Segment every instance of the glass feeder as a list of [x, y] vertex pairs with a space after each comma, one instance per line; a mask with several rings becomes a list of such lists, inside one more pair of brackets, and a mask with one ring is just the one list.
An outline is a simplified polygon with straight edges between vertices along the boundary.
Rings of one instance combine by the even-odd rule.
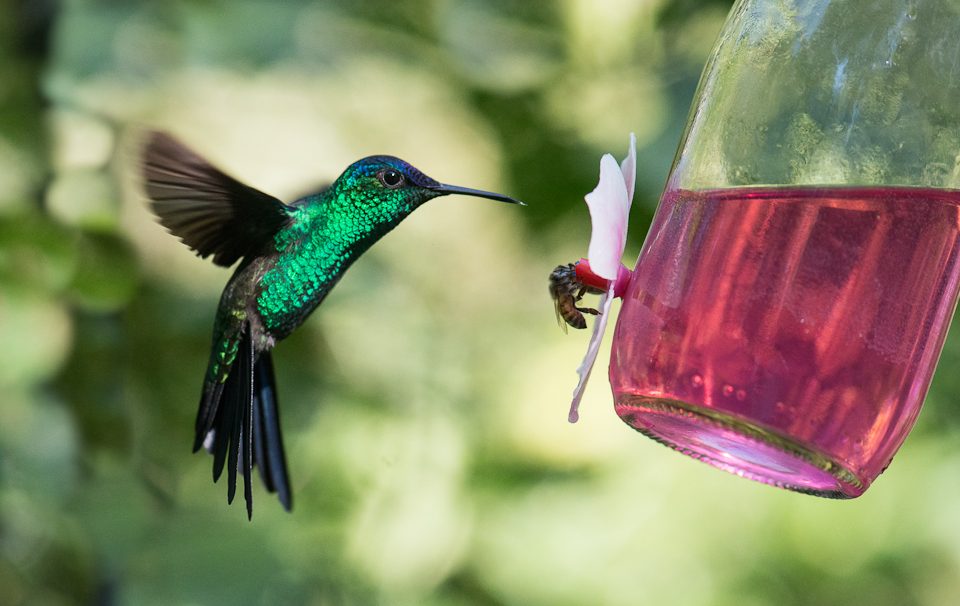
[[613, 340], [610, 376], [618, 415], [638, 431], [685, 454], [747, 478], [806, 493], [837, 498], [859, 497], [888, 465], [917, 418], [956, 306], [960, 263], [960, 3], [950, 0], [839, 2], [828, 0], [740, 0], [735, 4], [703, 73], [689, 121], [653, 223], [626, 289]]

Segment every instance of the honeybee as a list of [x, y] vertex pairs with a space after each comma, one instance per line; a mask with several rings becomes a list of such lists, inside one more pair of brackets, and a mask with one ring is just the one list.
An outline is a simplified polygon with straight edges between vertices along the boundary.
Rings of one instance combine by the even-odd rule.
[[586, 329], [586, 321], [583, 314], [600, 315], [599, 311], [592, 308], [580, 307], [576, 306], [585, 294], [603, 294], [603, 290], [585, 284], [579, 280], [576, 274], [576, 264], [558, 265], [551, 273], [549, 279], [549, 292], [554, 302], [558, 322], [565, 332], [567, 324], [577, 329]]

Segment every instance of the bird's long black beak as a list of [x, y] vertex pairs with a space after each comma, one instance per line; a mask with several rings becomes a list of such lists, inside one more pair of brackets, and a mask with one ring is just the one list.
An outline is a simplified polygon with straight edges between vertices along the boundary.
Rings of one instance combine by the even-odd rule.
[[515, 199], [502, 194], [457, 186], [444, 184], [439, 184], [430, 188], [442, 195], [456, 194], [469, 196], [480, 197], [498, 201], [526, 206], [524, 202]]

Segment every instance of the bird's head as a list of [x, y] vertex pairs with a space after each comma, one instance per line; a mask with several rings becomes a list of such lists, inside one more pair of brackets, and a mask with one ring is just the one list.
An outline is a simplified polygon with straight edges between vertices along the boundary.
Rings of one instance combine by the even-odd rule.
[[337, 194], [356, 207], [387, 220], [399, 220], [427, 201], [436, 197], [453, 194], [481, 197], [498, 201], [523, 205], [520, 201], [501, 194], [439, 183], [405, 161], [392, 156], [379, 155], [364, 158], [351, 164], [336, 181], [333, 186]]

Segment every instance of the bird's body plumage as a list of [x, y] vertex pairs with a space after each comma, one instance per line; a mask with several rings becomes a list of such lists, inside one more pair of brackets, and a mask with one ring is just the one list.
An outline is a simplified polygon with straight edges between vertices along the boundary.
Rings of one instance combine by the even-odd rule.
[[231, 178], [165, 133], [151, 133], [145, 148], [143, 169], [145, 190], [161, 223], [202, 257], [213, 256], [214, 263], [225, 266], [240, 262], [221, 295], [214, 323], [212, 347], [197, 417], [194, 451], [204, 447], [214, 456], [213, 474], [215, 482], [227, 466], [229, 502], [235, 497], [237, 472], [242, 473], [248, 514], [252, 516], [251, 469], [257, 466], [268, 490], [275, 492], [289, 511], [292, 501], [280, 429], [271, 349], [296, 329], [323, 300], [354, 261], [418, 207], [436, 196], [457, 193], [516, 203], [506, 196], [441, 184], [393, 156], [372, 156], [353, 163], [327, 189], [287, 204]]

